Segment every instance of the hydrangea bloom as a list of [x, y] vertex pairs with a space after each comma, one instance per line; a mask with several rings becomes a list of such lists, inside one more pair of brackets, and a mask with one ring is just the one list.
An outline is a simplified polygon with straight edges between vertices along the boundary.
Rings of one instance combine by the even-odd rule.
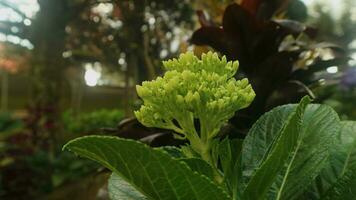
[[[150, 127], [156, 127], [170, 129], [180, 134], [175, 137], [188, 140], [193, 148], [198, 154], [210, 150], [209, 142], [217, 135], [222, 125], [228, 121], [234, 114], [237, 110], [247, 107], [251, 103], [255, 96], [255, 94], [247, 79], [237, 80], [233, 77], [238, 68], [238, 61], [233, 61], [227, 62], [226, 57], [219, 58], [217, 54], [210, 52], [202, 55], [200, 59], [189, 52], [180, 55], [178, 59], [174, 59], [163, 62], [164, 66], [167, 71], [163, 77], [159, 77], [155, 80], [142, 82], [142, 86], [137, 85], [137, 93], [142, 99], [144, 103], [140, 109], [134, 113], [138, 120], [144, 125]], [[200, 126], [200, 131], [194, 125], [194, 120], [199, 120]]]

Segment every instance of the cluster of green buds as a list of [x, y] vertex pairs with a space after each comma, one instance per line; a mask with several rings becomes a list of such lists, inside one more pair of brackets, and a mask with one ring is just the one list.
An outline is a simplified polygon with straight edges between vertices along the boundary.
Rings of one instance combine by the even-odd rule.
[[[175, 136], [180, 139], [188, 139], [193, 150], [204, 158], [211, 148], [210, 144], [213, 138], [217, 136], [221, 127], [232, 117], [237, 110], [247, 107], [251, 103], [255, 96], [255, 94], [247, 79], [237, 80], [233, 77], [238, 68], [238, 61], [227, 61], [225, 56], [220, 59], [216, 53], [209, 52], [202, 55], [200, 59], [190, 52], [180, 55], [178, 59], [173, 59], [162, 62], [167, 71], [163, 77], [159, 77], [155, 80], [142, 82], [142, 86], [137, 86], [137, 93], [142, 99], [144, 103], [139, 110], [135, 112], [137, 119], [144, 125], [148, 127], [155, 127], [174, 130], [177, 134]], [[199, 121], [199, 131], [195, 125], [195, 121]]]

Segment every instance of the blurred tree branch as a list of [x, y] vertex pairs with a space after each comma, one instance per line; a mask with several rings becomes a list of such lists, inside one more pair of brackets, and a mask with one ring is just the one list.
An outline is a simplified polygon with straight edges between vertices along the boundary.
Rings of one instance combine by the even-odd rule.
[[[24, 39], [28, 39], [26, 37], [26, 28], [22, 22], [16, 22], [4, 21], [0, 21], [0, 32], [5, 34], [6, 35], [14, 35]], [[10, 30], [15, 27], [17, 29], [16, 31]]]
[[24, 13], [14, 6], [6, 1], [0, 1], [0, 5], [4, 5], [3, 6], [11, 9], [25, 19], [27, 19], [31, 20], [31, 19], [27, 17]]

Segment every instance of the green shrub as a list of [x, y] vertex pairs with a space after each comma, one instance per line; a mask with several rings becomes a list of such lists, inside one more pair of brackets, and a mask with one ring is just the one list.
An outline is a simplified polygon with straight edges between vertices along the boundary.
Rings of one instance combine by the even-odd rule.
[[120, 110], [115, 109], [113, 110], [109, 110], [103, 109], [101, 110], [100, 110], [88, 113], [84, 113], [77, 116], [74, 116], [72, 112], [70, 111], [65, 112], [62, 117], [65, 129], [67, 131], [71, 133], [78, 134], [85, 134], [94, 132], [98, 132], [101, 128], [109, 128], [116, 127], [120, 120], [123, 119], [124, 113]]
[[9, 136], [16, 131], [22, 128], [23, 128], [23, 123], [21, 119], [17, 119], [13, 117], [10, 113], [0, 113], [0, 139], [4, 139]]

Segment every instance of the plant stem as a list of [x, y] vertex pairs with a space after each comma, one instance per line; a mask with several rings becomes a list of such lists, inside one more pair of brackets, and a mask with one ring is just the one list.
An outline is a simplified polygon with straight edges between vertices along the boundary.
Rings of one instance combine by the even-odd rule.
[[213, 168], [214, 178], [217, 183], [221, 184], [223, 180], [223, 178], [218, 169], [215, 162], [214, 161], [211, 154], [212, 154], [211, 149], [211, 145], [210, 141], [206, 141], [206, 143], [205, 144], [202, 140], [201, 143], [201, 152], [199, 152], [203, 160], [204, 160]]

